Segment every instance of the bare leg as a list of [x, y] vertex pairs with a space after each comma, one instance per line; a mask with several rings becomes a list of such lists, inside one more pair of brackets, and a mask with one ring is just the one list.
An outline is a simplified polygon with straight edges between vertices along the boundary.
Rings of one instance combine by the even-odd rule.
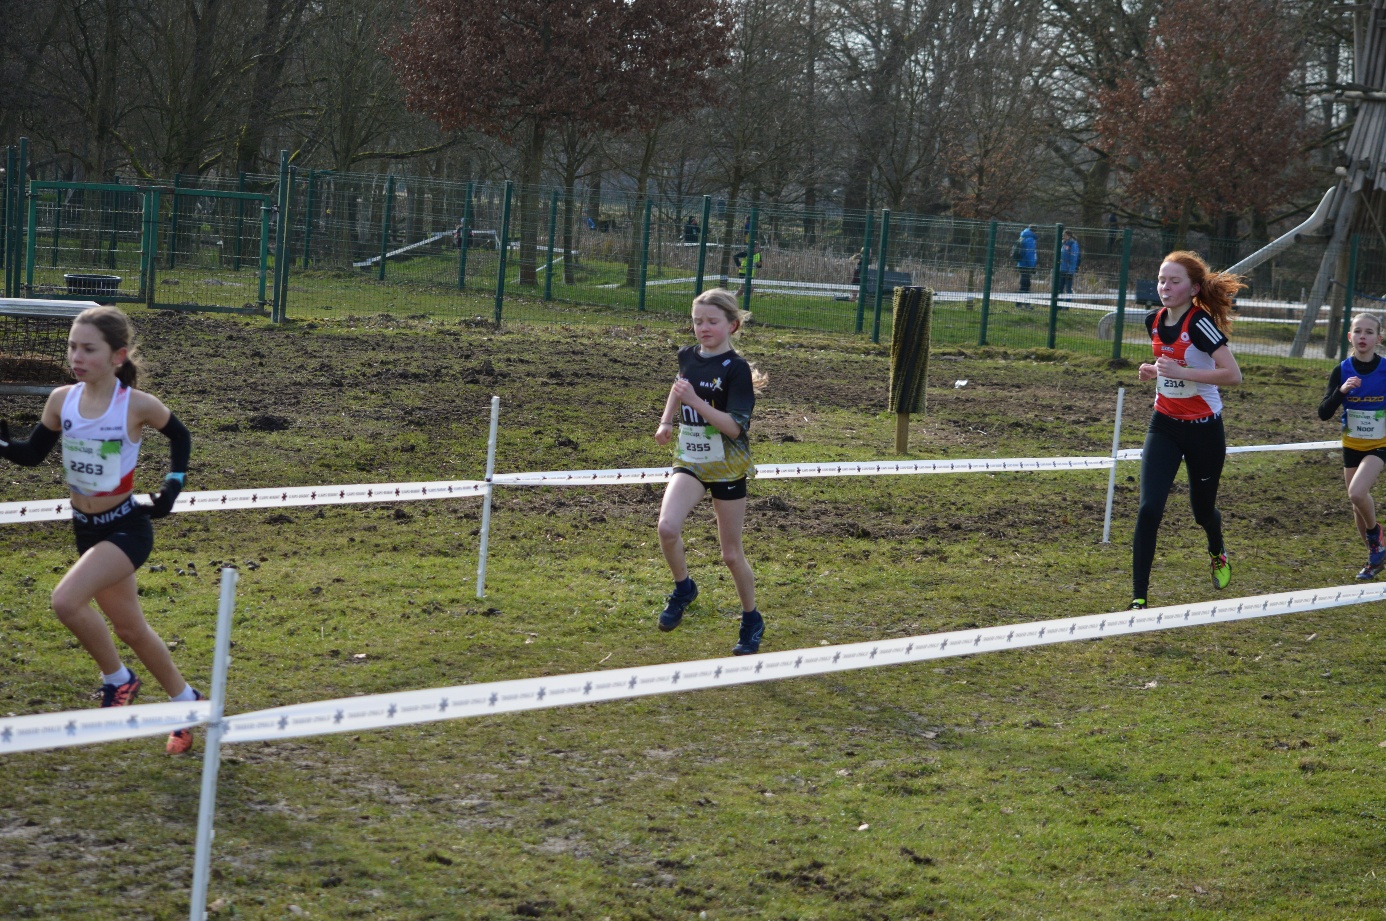
[[751, 568], [744, 555], [742, 535], [747, 499], [742, 498], [731, 500], [713, 500], [717, 522], [720, 548], [723, 561], [731, 573], [744, 612], [756, 610], [754, 576]]
[[106, 624], [89, 603], [94, 599], [108, 618], [118, 637], [127, 644], [169, 695], [175, 697], [187, 686], [172, 660], [164, 643], [145, 621], [138, 599], [133, 565], [121, 550], [111, 543], [101, 542], [87, 551], [59, 582], [52, 595], [52, 607], [59, 619], [74, 635], [106, 675], [116, 671], [121, 660]]
[[705, 487], [697, 478], [684, 474], [675, 473], [667, 483], [662, 502], [658, 525], [658, 533], [662, 550], [676, 583], [685, 579], [689, 576], [681, 531], [688, 515], [704, 495]]
[[1374, 501], [1370, 492], [1385, 465], [1379, 457], [1369, 455], [1363, 459], [1357, 468], [1344, 468], [1344, 475], [1348, 493], [1354, 512], [1354, 516], [1359, 533], [1365, 542], [1367, 532], [1377, 526]]

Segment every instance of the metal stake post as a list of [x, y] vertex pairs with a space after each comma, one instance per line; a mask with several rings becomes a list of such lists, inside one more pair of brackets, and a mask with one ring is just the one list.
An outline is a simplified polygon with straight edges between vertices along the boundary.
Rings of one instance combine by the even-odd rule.
[[480, 532], [479, 557], [476, 592], [476, 598], [484, 598], [486, 570], [488, 555], [489, 531], [493, 489], [493, 482], [498, 428], [499, 396], [492, 396], [491, 415], [487, 462], [483, 500], [482, 522]]
[[978, 347], [987, 345], [987, 333], [992, 286], [993, 286], [995, 249], [998, 231], [998, 222], [994, 220], [989, 223], [988, 243], [985, 260], [984, 287], [981, 310], [981, 316], [978, 340]]
[[1117, 471], [1117, 462], [1120, 444], [1120, 436], [1125, 387], [1120, 387], [1118, 392], [1112, 449], [1112, 466], [1110, 467], [1102, 543], [1109, 543], [1114, 494]]
[[214, 833], [213, 828], [224, 714], [231, 631], [238, 571], [229, 567], [222, 570], [221, 591], [215, 642], [213, 674], [209, 697], [211, 708], [207, 730], [196, 836], [194, 872], [190, 904], [190, 921], [205, 921], [207, 891], [209, 882], [211, 849]]

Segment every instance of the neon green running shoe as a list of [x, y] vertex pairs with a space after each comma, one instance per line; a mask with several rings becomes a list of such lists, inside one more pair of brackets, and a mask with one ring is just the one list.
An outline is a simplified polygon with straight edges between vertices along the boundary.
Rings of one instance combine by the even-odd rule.
[[1226, 588], [1230, 581], [1231, 572], [1226, 552], [1215, 555], [1210, 555], [1210, 565], [1212, 578], [1215, 588], [1220, 589]]

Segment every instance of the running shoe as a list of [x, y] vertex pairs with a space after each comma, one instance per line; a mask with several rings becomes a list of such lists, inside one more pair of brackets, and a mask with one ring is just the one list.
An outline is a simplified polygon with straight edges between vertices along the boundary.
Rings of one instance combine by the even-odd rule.
[[[186, 728], [173, 731], [168, 738], [166, 745], [166, 754], [187, 754], [192, 750], [194, 743], [193, 728]], [[200, 701], [205, 699], [202, 694], [194, 689], [195, 696], [194, 701]]]
[[1145, 610], [1147, 607], [1147, 603], [1145, 599], [1141, 598], [1139, 599], [1134, 599], [1130, 605], [1129, 610]]
[[1215, 588], [1220, 589], [1226, 588], [1230, 580], [1231, 572], [1226, 552], [1215, 555], [1210, 554], [1210, 565], [1212, 578]]
[[1369, 560], [1367, 564], [1358, 572], [1355, 578], [1359, 581], [1370, 581], [1385, 568], [1386, 570], [1386, 565], [1376, 564]]
[[105, 684], [101, 686], [102, 701], [100, 706], [103, 708], [125, 706], [132, 704], [141, 686], [141, 681], [131, 668], [129, 681], [119, 685]]
[[739, 634], [739, 641], [732, 651], [733, 655], [740, 656], [758, 653], [760, 644], [765, 628], [763, 616], [757, 611], [743, 612]]
[[1366, 533], [1369, 552], [1369, 565], [1379, 568], [1386, 564], [1386, 547], [1383, 543], [1381, 526], [1380, 522], [1376, 527]]
[[666, 606], [659, 616], [658, 625], [661, 632], [670, 632], [677, 628], [680, 624], [686, 609], [698, 595], [697, 585], [690, 578], [691, 590], [686, 593], [679, 592], [677, 589], [666, 597]]

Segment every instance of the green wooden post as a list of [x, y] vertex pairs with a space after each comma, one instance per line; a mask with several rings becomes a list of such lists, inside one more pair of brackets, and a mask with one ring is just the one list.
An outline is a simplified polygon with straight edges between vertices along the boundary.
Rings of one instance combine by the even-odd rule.
[[457, 283], [459, 291], [465, 289], [465, 279], [469, 246], [469, 240], [473, 222], [473, 210], [474, 182], [468, 181], [466, 189], [466, 197], [463, 214], [461, 238], [459, 242], [458, 279]]
[[1132, 228], [1126, 227], [1123, 234], [1123, 247], [1119, 273], [1117, 309], [1114, 324], [1112, 359], [1121, 359], [1124, 342], [1124, 320], [1126, 305], [1132, 242]]
[[1355, 281], [1357, 274], [1357, 268], [1360, 240], [1360, 235], [1355, 233], [1351, 237], [1349, 257], [1349, 263], [1344, 294], [1344, 310], [1340, 334], [1341, 341], [1339, 355], [1343, 358], [1349, 357], [1349, 328], [1351, 324], [1355, 295]]
[[266, 292], [268, 272], [270, 231], [270, 221], [272, 209], [270, 200], [267, 196], [262, 199], [261, 207], [259, 259], [258, 279], [259, 287], [259, 303], [266, 304]]
[[317, 170], [309, 170], [308, 184], [305, 208], [305, 237], [303, 247], [301, 264], [305, 270], [310, 266], [311, 250], [316, 201], [316, 188]]
[[167, 268], [171, 270], [175, 267], [178, 242], [179, 224], [179, 215], [181, 198], [178, 193], [182, 182], [181, 174], [175, 174], [173, 181], [172, 205], [167, 260]]
[[866, 216], [863, 243], [860, 254], [862, 259], [860, 270], [858, 274], [858, 299], [855, 332], [859, 333], [863, 332], [865, 307], [867, 297], [868, 271], [872, 256], [872, 242], [874, 234], [874, 212], [867, 212]]
[[703, 195], [702, 222], [699, 229], [697, 268], [695, 284], [695, 297], [702, 293], [704, 284], [708, 234], [708, 225], [711, 215], [712, 199], [710, 195]]
[[874, 296], [874, 315], [872, 335], [872, 342], [879, 344], [884, 284], [884, 277], [886, 270], [888, 255], [890, 220], [890, 209], [882, 209], [882, 218], [877, 277]]
[[742, 309], [749, 312], [751, 308], [754, 278], [757, 266], [758, 220], [758, 206], [752, 204], [747, 245], [747, 256], [743, 266]]
[[1053, 249], [1047, 340], [1046, 347], [1053, 350], [1056, 346], [1056, 335], [1058, 308], [1058, 295], [1060, 272], [1060, 263], [1062, 252], [1062, 238], [1063, 224], [1054, 224], [1055, 239]]
[[278, 181], [277, 208], [278, 216], [275, 228], [274, 261], [274, 276], [272, 322], [281, 323], [285, 321], [284, 302], [284, 288], [286, 280], [284, 251], [284, 243], [287, 237], [286, 222], [290, 194], [289, 183], [289, 154], [287, 150], [281, 150]]
[[51, 267], [56, 268], [58, 264], [58, 251], [61, 231], [62, 209], [62, 189], [52, 189], [55, 196], [55, 206], [53, 214], [53, 226], [51, 256]]
[[151, 191], [147, 189], [140, 190], [141, 216], [139, 251], [139, 296], [148, 303], [149, 293], [147, 284], [148, 264], [150, 251], [149, 228]]
[[[236, 206], [236, 219], [234, 225], [234, 234], [232, 263], [233, 271], [239, 271], [241, 267], [243, 251], [243, 235], [245, 199], [237, 199]], [[246, 173], [242, 171], [238, 173], [237, 192], [245, 193], [246, 181]]]
[[553, 278], [554, 272], [554, 252], [555, 248], [559, 193], [558, 188], [552, 191], [547, 254], [547, 264], [544, 297], [544, 301], [552, 301]]
[[508, 258], [508, 237], [513, 191], [513, 181], [507, 180], [504, 187], [504, 194], [502, 210], [502, 224], [498, 242], [499, 252], [499, 258], [494, 307], [494, 322], [498, 328], [502, 318], [502, 310]]
[[387, 181], [382, 220], [379, 264], [377, 276], [380, 281], [385, 280], [388, 245], [395, 193], [395, 176], [389, 175]]
[[13, 148], [5, 147], [6, 169], [2, 195], [0, 195], [0, 268], [4, 273], [4, 281], [0, 283], [0, 296], [8, 296], [9, 280], [10, 252], [12, 209], [11, 205], [13, 174]]
[[647, 196], [645, 202], [642, 230], [642, 236], [637, 309], [642, 312], [646, 310], [646, 291], [648, 271], [650, 227], [652, 211], [652, 200]]
[[979, 347], [987, 345], [987, 336], [991, 295], [994, 273], [995, 253], [998, 231], [998, 222], [993, 220], [989, 222], [988, 242], [985, 260], [984, 287], [981, 309], [981, 316], [978, 343]]

